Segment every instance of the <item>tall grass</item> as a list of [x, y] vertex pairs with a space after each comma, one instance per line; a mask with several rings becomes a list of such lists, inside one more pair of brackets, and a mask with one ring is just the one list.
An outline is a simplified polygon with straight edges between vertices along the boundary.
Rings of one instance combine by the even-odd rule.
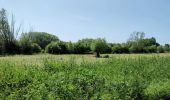
[[53, 100], [60, 99], [68, 100], [73, 99], [83, 99], [87, 100], [91, 99], [114, 100], [120, 99], [125, 100], [149, 100], [158, 100], [163, 99], [165, 100], [170, 98], [170, 56], [164, 56], [156, 55], [148, 56], [142, 55], [134, 56], [124, 55], [124, 57], [117, 55], [112, 57], [108, 59], [103, 59], [101, 58], [97, 59], [93, 57], [89, 56], [78, 56], [73, 55], [70, 57], [67, 55], [60, 56], [46, 55], [37, 55], [35, 56], [20, 56], [8, 57], [0, 58], [0, 99], [36, 99], [34, 100], [45, 99]]

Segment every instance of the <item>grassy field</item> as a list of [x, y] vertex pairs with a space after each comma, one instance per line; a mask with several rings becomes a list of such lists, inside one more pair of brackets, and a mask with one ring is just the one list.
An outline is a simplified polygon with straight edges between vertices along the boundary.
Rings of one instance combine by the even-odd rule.
[[54, 100], [58, 99], [71, 100], [96, 100], [100, 99], [105, 100], [116, 100], [120, 99], [125, 100], [170, 100], [170, 54], [122, 54], [120, 55], [110, 55], [109, 54], [110, 58], [96, 58], [91, 55], [18, 55], [14, 56], [0, 57], [0, 99], [19, 99], [23, 100], [27, 99], [38, 100]]

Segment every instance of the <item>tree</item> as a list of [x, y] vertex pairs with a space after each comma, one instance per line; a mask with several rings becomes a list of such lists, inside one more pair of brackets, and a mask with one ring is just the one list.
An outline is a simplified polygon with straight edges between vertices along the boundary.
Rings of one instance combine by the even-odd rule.
[[153, 46], [149, 46], [149, 53], [156, 53], [157, 51], [157, 46], [155, 45], [151, 45]]
[[93, 42], [91, 47], [93, 52], [96, 52], [96, 57], [100, 57], [100, 53], [102, 53], [106, 51], [107, 45], [106, 40], [104, 39], [99, 38], [97, 39]]
[[143, 52], [144, 47], [144, 43], [143, 40], [145, 36], [145, 33], [143, 32], [133, 32], [130, 36], [130, 37], [127, 42], [127, 43], [129, 46], [129, 51], [132, 53], [136, 53]]
[[58, 44], [60, 48], [59, 54], [67, 54], [68, 52], [67, 44], [65, 42], [61, 41], [59, 41]]
[[0, 33], [1, 47], [1, 51], [4, 53], [12, 54], [20, 52], [19, 51], [19, 46], [17, 42], [17, 36], [19, 32], [20, 28], [20, 27], [15, 30], [16, 26], [15, 28], [15, 21], [13, 16], [10, 25], [8, 19], [6, 12], [6, 10], [5, 9], [1, 9], [0, 12]]
[[117, 44], [113, 46], [112, 49], [112, 53], [122, 53], [122, 48], [120, 44]]
[[79, 40], [78, 43], [82, 44], [86, 50], [84, 51], [86, 52], [90, 52], [91, 50], [91, 45], [94, 41], [94, 39], [84, 38], [86, 39]]
[[144, 39], [145, 35], [145, 33], [143, 32], [134, 32], [130, 35], [130, 39], [129, 37], [128, 42], [133, 42], [140, 41], [138, 40]]
[[32, 53], [37, 53], [41, 52], [41, 48], [38, 44], [34, 43], [31, 45]]
[[77, 42], [76, 44], [75, 42], [74, 49], [74, 53], [77, 54], [82, 54], [87, 53], [87, 47], [83, 44], [81, 42]]
[[160, 53], [164, 53], [164, 49], [163, 46], [158, 46], [157, 48], [157, 52]]
[[144, 52], [147, 53], [156, 53], [157, 51], [157, 46], [155, 45], [151, 45], [153, 46], [148, 46], [144, 47]]
[[32, 48], [31, 44], [32, 44], [30, 37], [26, 36], [25, 33], [21, 34], [22, 39], [20, 39], [19, 43], [20, 41], [20, 50], [22, 54], [32, 54]]
[[52, 42], [46, 46], [45, 50], [47, 53], [54, 54], [59, 54], [60, 48], [58, 44], [58, 42]]
[[27, 39], [28, 41], [28, 38], [31, 43], [36, 43], [43, 49], [45, 49], [46, 46], [53, 41], [55, 42], [59, 41], [59, 38], [57, 36], [44, 32], [31, 32], [27, 33], [23, 33], [20, 39], [20, 40]]
[[68, 53], [71, 54], [72, 54], [76, 51], [74, 51], [74, 46], [75, 44], [71, 42], [67, 42], [66, 44], [67, 44]]
[[91, 45], [94, 41], [94, 39], [90, 39], [86, 38], [86, 39], [79, 40], [78, 42], [74, 44], [74, 53], [79, 54], [91, 53]]
[[165, 44], [164, 48], [165, 52], [169, 52], [170, 51], [170, 47], [169, 44]]
[[[1, 38], [0, 40], [0, 54], [4, 53], [3, 52], [3, 42]], [[1, 37], [1, 36], [0, 35], [0, 37]]]
[[112, 53], [112, 48], [110, 44], [107, 44], [107, 45], [106, 49], [104, 53], [108, 53], [108, 54]]
[[46, 49], [45, 49], [47, 53], [54, 54], [63, 54], [68, 53], [67, 47], [66, 43], [59, 41], [61, 42], [52, 42], [46, 46]]
[[153, 37], [151, 38], [142, 39], [143, 42], [145, 46], [148, 46], [157, 45], [156, 39]]

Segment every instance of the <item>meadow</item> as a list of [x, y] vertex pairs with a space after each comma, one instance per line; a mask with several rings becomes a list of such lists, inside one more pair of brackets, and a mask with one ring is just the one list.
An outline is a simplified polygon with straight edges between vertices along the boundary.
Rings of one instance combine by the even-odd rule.
[[0, 57], [0, 99], [3, 100], [3, 99], [10, 100], [8, 99], [17, 100], [67, 100], [170, 100], [170, 54], [166, 53], [164, 54], [109, 54], [110, 58], [96, 58], [92, 55], [51, 55], [47, 54], [39, 55], [16, 55], [12, 56]]

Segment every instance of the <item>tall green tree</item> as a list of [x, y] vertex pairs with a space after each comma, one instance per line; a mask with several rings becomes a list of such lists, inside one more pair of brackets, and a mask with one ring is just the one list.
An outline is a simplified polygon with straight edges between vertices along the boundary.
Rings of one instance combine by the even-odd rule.
[[4, 53], [14, 53], [18, 52], [19, 48], [17, 41], [17, 37], [20, 29], [20, 27], [16, 29], [14, 17], [12, 17], [11, 23], [9, 23], [6, 10], [2, 8], [0, 11], [0, 33], [1, 47], [1, 51]]
[[97, 53], [96, 54], [96, 57], [100, 57], [100, 53], [101, 53], [105, 52], [108, 45], [107, 44], [106, 40], [104, 39], [99, 38], [97, 39], [93, 42], [91, 47], [93, 52]]
[[60, 40], [59, 39], [57, 36], [44, 32], [31, 32], [27, 33], [23, 33], [20, 39], [22, 41], [29, 40], [29, 42], [33, 43], [37, 43], [42, 49], [46, 49], [45, 48], [48, 44], [52, 42], [56, 42]]

